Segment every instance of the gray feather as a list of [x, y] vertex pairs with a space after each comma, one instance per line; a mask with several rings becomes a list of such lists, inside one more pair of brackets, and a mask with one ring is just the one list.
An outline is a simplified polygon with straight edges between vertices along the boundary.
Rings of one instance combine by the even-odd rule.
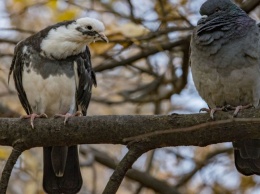
[[[191, 66], [194, 83], [200, 95], [208, 104], [210, 108], [221, 107], [227, 105], [235, 106], [252, 104], [256, 107], [259, 106], [260, 92], [260, 30], [255, 21], [248, 16], [245, 12], [229, 0], [208, 0], [201, 6], [200, 13], [207, 16], [198, 21], [198, 25], [193, 33], [191, 43]], [[260, 140], [257, 139], [233, 142], [235, 150], [235, 161], [237, 169], [244, 175], [260, 174]]]

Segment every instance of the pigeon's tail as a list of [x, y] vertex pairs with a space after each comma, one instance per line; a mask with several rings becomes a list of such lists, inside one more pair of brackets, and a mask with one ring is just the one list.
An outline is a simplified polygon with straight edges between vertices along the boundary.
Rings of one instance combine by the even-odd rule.
[[57, 177], [62, 177], [64, 174], [66, 165], [68, 150], [68, 146], [54, 146], [56, 147], [52, 147], [51, 154], [51, 159], [52, 165], [54, 172]]
[[[66, 147], [44, 147], [44, 156], [43, 183], [43, 187], [46, 193], [50, 194], [57, 193], [72, 194], [76, 194], [81, 189], [82, 183], [82, 178], [79, 165], [78, 150], [77, 145], [73, 146], [67, 148], [67, 154], [63, 151], [66, 151]], [[66, 159], [64, 161], [58, 161], [61, 157]], [[57, 157], [56, 152], [58, 155]]]
[[258, 139], [252, 139], [250, 140], [245, 140], [241, 141], [233, 142], [235, 160], [235, 164], [238, 171], [243, 174], [247, 176], [255, 174], [260, 175], [260, 140]]

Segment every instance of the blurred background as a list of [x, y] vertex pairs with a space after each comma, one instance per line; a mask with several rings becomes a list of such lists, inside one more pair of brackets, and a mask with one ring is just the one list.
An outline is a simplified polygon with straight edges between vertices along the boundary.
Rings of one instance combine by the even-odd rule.
[[[93, 115], [151, 114], [165, 114], [178, 113], [183, 114], [198, 113], [199, 109], [208, 105], [199, 97], [193, 84], [189, 66], [189, 45], [190, 35], [199, 18], [199, 7], [206, 0], [104, 0], [98, 1], [88, 0], [0, 0], [0, 117], [18, 117], [25, 113], [20, 104], [15, 91], [13, 81], [8, 85], [7, 78], [15, 44], [21, 40], [42, 29], [49, 25], [65, 20], [69, 20], [87, 16], [96, 18], [104, 22], [106, 29], [106, 34], [111, 42], [107, 44], [98, 42], [90, 46], [92, 57], [92, 62], [97, 75], [98, 87], [93, 89], [93, 95], [88, 114]], [[238, 194], [249, 193], [260, 193], [260, 178], [256, 176], [246, 177], [239, 174], [236, 170], [234, 164], [231, 143], [225, 143], [203, 147], [175, 147], [163, 148], [148, 152], [137, 161], [119, 189], [118, 194], [151, 194], [169, 192], [173, 194], [183, 193], [188, 194], [234, 193]], [[101, 194], [114, 168], [127, 151], [126, 147], [119, 145], [81, 145], [80, 150], [80, 160], [84, 182], [80, 194]], [[8, 194], [40, 194], [45, 193], [42, 189], [42, 148], [35, 148], [23, 153], [16, 165], [11, 177], [8, 189]], [[258, 20], [260, 15], [259, 0], [236, 0], [254, 19]], [[0, 168], [2, 169], [10, 152], [10, 147], [0, 147]]]

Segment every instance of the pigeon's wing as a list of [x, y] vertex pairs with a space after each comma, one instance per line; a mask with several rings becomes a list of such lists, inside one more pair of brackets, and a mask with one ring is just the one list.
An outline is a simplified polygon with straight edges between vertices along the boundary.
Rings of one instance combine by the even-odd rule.
[[78, 57], [76, 61], [77, 67], [77, 77], [76, 81], [77, 83], [76, 100], [77, 104], [80, 108], [84, 116], [85, 115], [87, 114], [87, 109], [90, 101], [92, 88], [93, 84], [95, 87], [97, 84], [96, 80], [95, 73], [92, 68], [90, 51], [89, 50], [87, 46], [85, 52], [80, 55], [80, 57]]
[[[235, 163], [238, 170], [240, 172], [245, 175], [251, 175], [255, 174], [260, 175], [260, 139], [250, 139], [248, 140], [244, 140], [233, 142], [233, 146], [235, 149], [234, 153], [235, 157]], [[253, 66], [258, 66], [259, 68], [260, 62], [259, 58], [260, 52], [260, 45], [258, 40], [260, 39], [260, 25], [258, 24], [257, 23], [257, 27], [255, 30], [257, 31], [251, 31], [248, 33], [253, 33], [249, 35], [245, 41], [246, 42], [245, 47], [243, 51], [245, 51], [241, 54], [241, 58], [243, 56], [247, 61], [247, 63], [252, 65]], [[255, 98], [259, 101], [259, 96], [255, 96]], [[258, 44], [254, 44], [255, 41]], [[258, 87], [258, 92], [260, 88]], [[257, 77], [254, 78], [257, 79]]]
[[24, 50], [24, 46], [23, 42], [19, 42], [15, 48], [14, 52], [14, 56], [11, 65], [8, 78], [8, 82], [9, 82], [11, 74], [13, 73], [13, 76], [15, 85], [18, 95], [20, 101], [23, 107], [27, 114], [31, 114], [32, 113], [32, 109], [29, 103], [25, 92], [23, 86], [23, 76], [22, 78], [24, 66], [30, 64], [30, 58], [29, 53]]

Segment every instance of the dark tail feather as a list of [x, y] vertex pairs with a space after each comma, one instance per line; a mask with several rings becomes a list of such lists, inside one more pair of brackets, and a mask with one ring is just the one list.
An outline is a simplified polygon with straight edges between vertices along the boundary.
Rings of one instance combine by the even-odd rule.
[[56, 147], [52, 147], [51, 155], [51, 159], [52, 165], [54, 172], [57, 177], [62, 177], [64, 175], [66, 164], [68, 151], [68, 147], [66, 146], [54, 146]]
[[251, 140], [246, 140], [234, 142], [233, 143], [235, 159], [235, 164], [238, 171], [243, 174], [247, 176], [255, 174], [260, 175], [260, 140], [253, 139]]
[[81, 188], [82, 184], [82, 179], [80, 171], [78, 155], [78, 149], [76, 145], [74, 146], [68, 147], [67, 159], [64, 173], [62, 177], [58, 177], [56, 176], [52, 166], [52, 161], [51, 159], [53, 147], [44, 147], [44, 166], [43, 173], [44, 171], [43, 178], [43, 187], [46, 192], [50, 194], [56, 193], [73, 194], [77, 193]]

